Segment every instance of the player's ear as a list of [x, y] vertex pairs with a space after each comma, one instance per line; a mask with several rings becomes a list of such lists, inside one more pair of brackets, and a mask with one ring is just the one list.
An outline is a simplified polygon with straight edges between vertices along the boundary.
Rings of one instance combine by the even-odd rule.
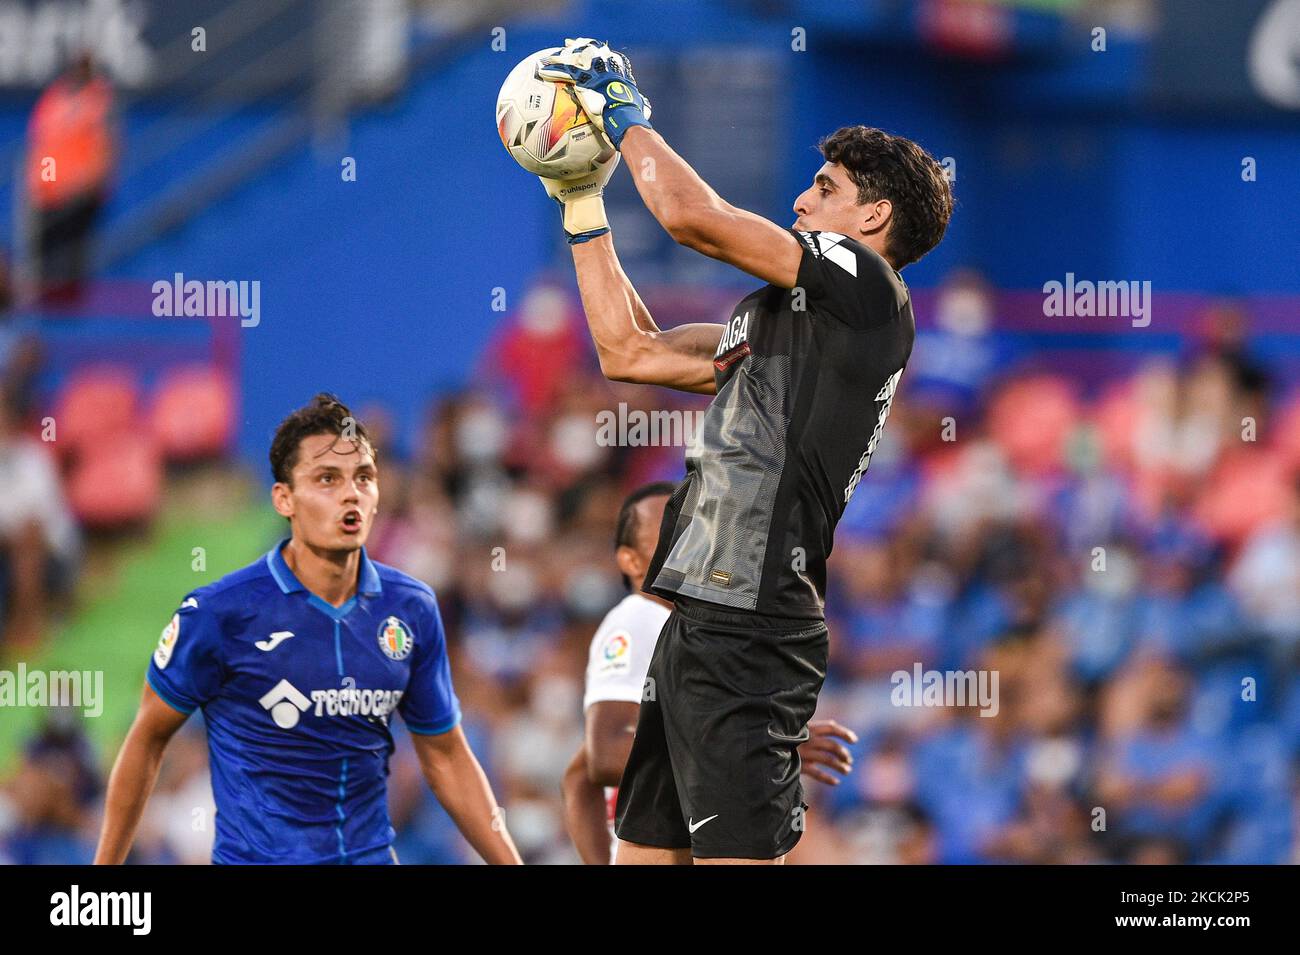
[[293, 504], [289, 485], [283, 482], [276, 482], [271, 489], [272, 502], [277, 513], [286, 518], [291, 518], [293, 514]]
[[861, 231], [864, 236], [877, 235], [883, 235], [883, 231], [887, 228], [892, 218], [892, 202], [887, 199], [879, 199], [868, 203], [862, 207], [863, 215], [860, 226]]
[[646, 570], [646, 563], [636, 549], [623, 544], [616, 549], [616, 564], [620, 572], [629, 578], [636, 579], [643, 575]]

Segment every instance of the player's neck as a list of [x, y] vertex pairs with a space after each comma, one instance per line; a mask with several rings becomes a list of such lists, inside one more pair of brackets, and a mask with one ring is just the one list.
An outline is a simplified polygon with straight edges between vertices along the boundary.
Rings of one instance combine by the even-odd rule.
[[360, 551], [326, 551], [315, 548], [296, 538], [291, 538], [283, 550], [283, 556], [286, 564], [302, 584], [312, 593], [334, 607], [341, 606], [356, 594], [360, 560]]

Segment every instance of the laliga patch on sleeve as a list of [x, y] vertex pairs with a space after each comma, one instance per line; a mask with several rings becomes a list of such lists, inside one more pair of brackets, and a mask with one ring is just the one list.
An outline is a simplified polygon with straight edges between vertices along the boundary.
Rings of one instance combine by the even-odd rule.
[[606, 674], [625, 673], [630, 669], [631, 661], [630, 647], [631, 635], [627, 630], [616, 630], [607, 636], [601, 644], [599, 662], [599, 673]]
[[165, 669], [170, 660], [179, 635], [180, 623], [179, 613], [173, 615], [170, 621], [163, 629], [156, 649], [153, 656], [155, 663], [159, 669]]

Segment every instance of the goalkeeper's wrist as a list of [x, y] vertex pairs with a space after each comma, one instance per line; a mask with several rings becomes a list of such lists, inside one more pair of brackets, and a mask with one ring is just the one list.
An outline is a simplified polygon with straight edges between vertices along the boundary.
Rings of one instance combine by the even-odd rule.
[[621, 149], [621, 143], [627, 131], [634, 126], [640, 126], [649, 129], [653, 128], [649, 120], [640, 107], [628, 104], [611, 109], [607, 107], [603, 115], [603, 124], [607, 136], [616, 149]]
[[567, 241], [571, 244], [582, 243], [610, 231], [601, 193], [571, 199], [563, 205], [563, 223]]

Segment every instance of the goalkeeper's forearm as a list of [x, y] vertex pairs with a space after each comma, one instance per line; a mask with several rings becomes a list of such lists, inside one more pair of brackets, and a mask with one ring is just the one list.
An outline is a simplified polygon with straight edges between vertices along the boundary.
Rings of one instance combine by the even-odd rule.
[[155, 786], [167, 740], [149, 737], [133, 728], [124, 742], [109, 778], [102, 828], [93, 864], [121, 864], [127, 857], [149, 796]]
[[678, 242], [684, 242], [689, 236], [693, 214], [701, 210], [726, 205], [719, 195], [696, 173], [688, 163], [669, 146], [658, 132], [641, 127], [630, 128], [622, 141], [621, 149], [623, 160], [647, 208], [665, 230]]
[[603, 374], [611, 380], [660, 385], [690, 392], [710, 393], [714, 392], [713, 359], [724, 326], [710, 323], [684, 325], [665, 331], [659, 329], [620, 265], [609, 234], [571, 246], [584, 310]]

